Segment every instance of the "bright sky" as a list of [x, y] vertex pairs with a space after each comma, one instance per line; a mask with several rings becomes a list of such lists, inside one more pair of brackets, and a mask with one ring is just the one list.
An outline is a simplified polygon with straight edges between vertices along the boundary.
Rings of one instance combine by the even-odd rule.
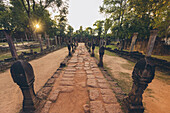
[[94, 24], [96, 20], [102, 20], [104, 19], [104, 15], [102, 14], [100, 14], [99, 10], [99, 6], [102, 5], [102, 1], [104, 0], [69, 0], [69, 7], [68, 22], [74, 29], [74, 31], [79, 29], [81, 25], [82, 27], [83, 25], [83, 29], [85, 29], [87, 27], [93, 27], [93, 23]]

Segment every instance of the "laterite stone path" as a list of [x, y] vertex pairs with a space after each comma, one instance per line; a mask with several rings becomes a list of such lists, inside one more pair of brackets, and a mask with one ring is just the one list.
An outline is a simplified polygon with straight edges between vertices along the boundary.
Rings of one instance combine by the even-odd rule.
[[122, 113], [121, 108], [121, 107], [117, 101], [117, 100], [107, 81], [98, 67], [94, 59], [90, 55], [84, 45], [84, 44], [80, 43], [68, 64], [60, 74], [58, 78], [56, 80], [52, 90], [47, 100], [48, 100], [44, 106], [44, 107], [41, 112], [44, 113]]

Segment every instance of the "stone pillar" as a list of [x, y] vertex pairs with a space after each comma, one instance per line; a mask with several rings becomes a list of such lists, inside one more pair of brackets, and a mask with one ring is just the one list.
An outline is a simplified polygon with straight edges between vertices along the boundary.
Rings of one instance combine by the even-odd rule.
[[142, 101], [143, 97], [142, 99], [142, 93], [143, 95], [144, 91], [147, 87], [149, 83], [151, 83], [155, 75], [155, 65], [151, 63], [152, 62], [148, 59], [150, 58], [144, 58], [146, 59], [142, 59], [137, 62], [135, 66], [132, 74], [133, 82], [132, 88], [130, 93], [129, 93], [127, 97], [125, 97], [123, 101], [124, 103], [125, 113], [143, 113], [144, 111], [144, 109]]
[[21, 42], [24, 47], [24, 42], [22, 37], [21, 39]]
[[104, 46], [101, 46], [99, 50], [99, 55], [100, 59], [99, 57], [99, 62], [98, 66], [101, 67], [103, 67], [103, 60], [104, 50]]
[[150, 32], [150, 36], [149, 41], [147, 46], [146, 55], [148, 57], [150, 57], [152, 53], [154, 46], [155, 42], [158, 32], [158, 30], [151, 30]]
[[18, 44], [16, 38], [14, 38], [14, 42], [16, 45], [17, 48], [18, 46]]
[[90, 41], [88, 42], [89, 52], [91, 52], [91, 42]]
[[38, 38], [40, 45], [41, 53], [43, 51], [43, 47], [42, 43], [41, 34], [38, 34]]
[[8, 35], [4, 30], [4, 33], [6, 37], [10, 50], [11, 54], [14, 59], [18, 59], [18, 57], [16, 49], [14, 44], [10, 35]]
[[45, 35], [47, 45], [47, 49], [49, 49], [50, 45], [49, 35]]
[[59, 44], [61, 47], [61, 39], [62, 38], [58, 37]]
[[133, 51], [134, 47], [138, 34], [139, 33], [134, 33], [132, 39], [130, 49], [129, 49], [131, 53]]
[[21, 60], [20, 60], [16, 62], [12, 65], [10, 70], [11, 74], [12, 77], [14, 82], [19, 85], [20, 88], [22, 92], [23, 96], [23, 110], [24, 112], [28, 112], [30, 113], [36, 109], [39, 103], [39, 101], [36, 96], [34, 90], [34, 82], [35, 78], [34, 73], [32, 66], [28, 62]]
[[55, 39], [56, 47], [58, 44], [57, 35], [56, 37], [55, 35]]
[[120, 50], [122, 51], [124, 47], [125, 43], [125, 40], [123, 39], [120, 44]]
[[92, 52], [91, 56], [94, 57], [95, 56], [94, 52], [95, 48], [95, 44], [93, 42], [92, 47]]
[[69, 56], [72, 56], [71, 51], [71, 44], [69, 42], [68, 44]]
[[73, 45], [74, 47], [72, 40], [71, 42], [71, 46], [73, 54], [75, 51], [74, 52], [74, 48]]

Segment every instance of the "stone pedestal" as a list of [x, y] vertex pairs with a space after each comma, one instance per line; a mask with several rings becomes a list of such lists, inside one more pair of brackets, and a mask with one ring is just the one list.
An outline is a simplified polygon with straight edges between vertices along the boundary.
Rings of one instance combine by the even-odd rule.
[[147, 87], [149, 83], [153, 80], [155, 73], [155, 65], [150, 62], [149, 58], [144, 58], [146, 59], [143, 59], [137, 62], [135, 66], [132, 74], [133, 82], [132, 89], [131, 91], [125, 99], [124, 97], [124, 105], [125, 113], [143, 113], [144, 111], [144, 109], [142, 101], [143, 97], [142, 99], [142, 93], [143, 95], [144, 91]]
[[49, 49], [50, 45], [49, 35], [45, 35], [46, 39], [46, 48]]
[[68, 44], [69, 56], [72, 56], [71, 51], [71, 46], [72, 45]]
[[134, 47], [138, 34], [139, 33], [134, 33], [133, 36], [131, 43], [130, 49], [129, 49], [131, 53], [133, 51]]
[[101, 67], [103, 67], [103, 59], [104, 51], [104, 47], [102, 45], [99, 50], [99, 55], [100, 59], [99, 57], [99, 62], [98, 66]]
[[33, 112], [37, 107], [39, 103], [39, 101], [36, 96], [34, 90], [34, 74], [32, 66], [27, 62], [22, 60], [20, 60], [16, 62], [11, 66], [11, 69], [10, 69], [13, 80], [13, 81], [19, 85], [23, 95], [23, 111], [26, 112]]
[[93, 44], [92, 47], [92, 52], [91, 56], [94, 57], [95, 56], [94, 52], [95, 48], [95, 44]]
[[150, 32], [150, 36], [149, 41], [147, 46], [146, 55], [147, 57], [151, 56], [155, 42], [158, 32], [158, 30], [151, 30]]
[[57, 35], [56, 37], [55, 35], [55, 41], [56, 47], [58, 44]]
[[91, 52], [91, 42], [88, 42], [88, 46], [89, 48], [88, 52]]
[[40, 45], [41, 53], [43, 50], [42, 40], [41, 37], [43, 35], [40, 34], [38, 34], [38, 38]]

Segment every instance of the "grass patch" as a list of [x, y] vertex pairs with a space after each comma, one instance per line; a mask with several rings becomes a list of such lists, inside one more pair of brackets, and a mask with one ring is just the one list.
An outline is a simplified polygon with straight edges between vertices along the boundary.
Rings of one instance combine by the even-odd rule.
[[123, 78], [131, 79], [130, 78], [130, 74], [129, 73], [119, 72], [119, 75]]
[[[12, 58], [12, 56], [10, 52], [3, 54], [0, 55], [0, 60], [9, 59], [7, 58]], [[23, 51], [17, 51], [17, 55], [19, 56], [22, 52], [25, 52]], [[26, 51], [28, 50], [24, 50]]]
[[155, 78], [160, 80], [166, 83], [166, 84], [170, 85], [170, 76], [168, 72], [167, 73], [165, 72], [156, 71], [155, 74]]
[[117, 56], [115, 53], [105, 50], [105, 54], [111, 56]]
[[151, 55], [151, 56], [159, 59], [166, 60], [169, 62], [170, 62], [170, 55], [165, 56], [157, 55]]
[[147, 93], [153, 93], [152, 89], [148, 88], [146, 90]]
[[121, 67], [128, 70], [132, 70], [133, 68], [134, 67], [130, 64], [121, 64]]
[[118, 84], [121, 88], [123, 91], [124, 92], [127, 94], [131, 91], [132, 83], [133, 82], [128, 82], [124, 80], [117, 80]]
[[8, 43], [6, 42], [1, 42], [0, 45], [8, 45]]
[[[112, 78], [112, 79], [118, 83], [118, 87], [119, 85], [124, 93], [125, 92], [127, 95], [130, 91], [132, 86], [132, 79], [131, 81], [129, 73], [126, 73], [120, 72], [120, 76], [123, 76], [121, 77], [125, 79], [121, 79], [119, 80], [115, 78], [114, 79], [113, 72], [112, 74], [110, 67], [109, 69], [105, 63], [104, 65], [104, 69], [106, 69], [108, 73]], [[99, 54], [98, 56], [99, 47], [96, 47], [94, 53], [95, 51], [95, 56], [99, 61]], [[110, 51], [106, 52], [108, 51], [106, 49], [105, 52], [108, 56], [108, 53]], [[109, 55], [114, 56], [116, 55], [112, 55], [115, 53], [111, 54], [109, 54]], [[125, 81], [127, 78], [129, 81], [130, 82]]]
[[[113, 80], [117, 82], [119, 87], [121, 87], [122, 91], [126, 93], [127, 94], [131, 91], [132, 83], [132, 82], [128, 73], [127, 73], [120, 72], [120, 76], [122, 76], [122, 78], [125, 78], [125, 79], [119, 79], [114, 78], [113, 72], [112, 74], [110, 67], [109, 69], [106, 64], [105, 66], [104, 64], [104, 67], [107, 71], [110, 76], [111, 76]], [[125, 80], [126, 79], [130, 79], [129, 80], [130, 82], [125, 81]], [[128, 74], [128, 77], [127, 75]]]
[[108, 47], [112, 49], [112, 50], [117, 49], [119, 48], [115, 45], [106, 45], [106, 47]]
[[5, 59], [13, 57], [11, 55], [11, 53], [6, 53], [8, 54], [4, 54], [0, 55], [0, 60], [4, 60]]
[[[118, 56], [113, 52], [111, 52], [107, 50], [105, 50], [105, 54], [111, 56]], [[97, 46], [96, 45], [94, 53], [95, 52], [97, 55], [99, 52], [99, 47]]]
[[33, 50], [32, 48], [33, 52], [35, 52], [40, 53], [41, 52], [41, 48], [33, 48]]

